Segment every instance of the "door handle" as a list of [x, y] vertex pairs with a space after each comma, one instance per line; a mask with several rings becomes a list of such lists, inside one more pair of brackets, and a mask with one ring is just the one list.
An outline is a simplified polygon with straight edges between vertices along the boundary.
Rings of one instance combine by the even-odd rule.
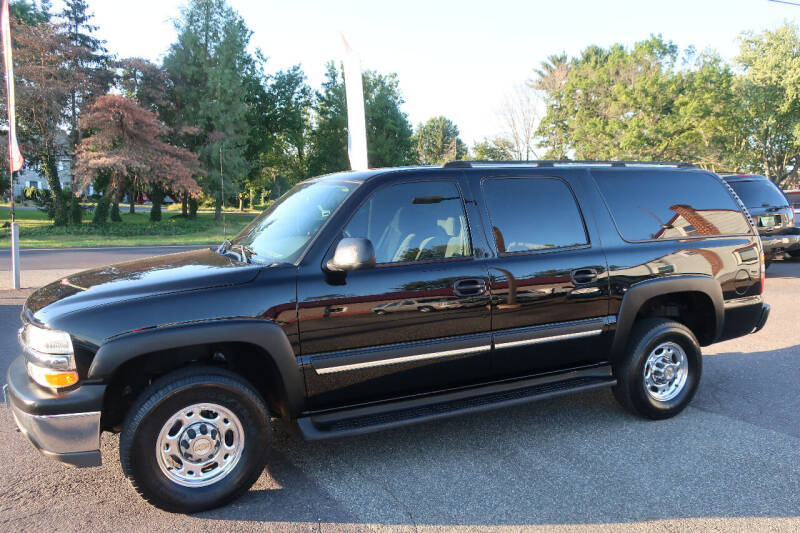
[[592, 268], [584, 268], [582, 269], [578, 269], [571, 272], [571, 278], [573, 282], [577, 285], [590, 283], [596, 281], [598, 277], [597, 271]]
[[481, 279], [463, 279], [455, 282], [453, 286], [454, 294], [461, 297], [476, 296], [484, 294], [486, 291], [486, 282]]

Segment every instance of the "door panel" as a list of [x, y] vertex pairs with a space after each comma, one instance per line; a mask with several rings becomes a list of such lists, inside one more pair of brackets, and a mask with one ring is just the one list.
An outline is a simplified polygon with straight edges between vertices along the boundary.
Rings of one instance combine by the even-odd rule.
[[[602, 347], [609, 342], [608, 323], [604, 320], [608, 312], [608, 281], [603, 253], [589, 249], [535, 255], [496, 258], [490, 265], [490, 279], [493, 298], [493, 328], [495, 336], [494, 374], [503, 377], [568, 367], [597, 361], [598, 354], [606, 353]], [[583, 269], [592, 269], [598, 273], [597, 281], [577, 285], [570, 273]], [[513, 343], [526, 338], [537, 339], [536, 343]]]
[[448, 387], [474, 383], [486, 379], [490, 372], [491, 326], [488, 290], [489, 281], [486, 266], [472, 257], [468, 226], [462, 198], [455, 181], [439, 180], [416, 180], [379, 189], [366, 200], [343, 229], [342, 235], [370, 239], [375, 246], [378, 265], [371, 269], [352, 271], [345, 274], [326, 273], [313, 265], [301, 267], [298, 286], [300, 343], [311, 409], [321, 409], [431, 391]]
[[603, 347], [610, 342], [608, 311], [608, 282], [605, 256], [599, 246], [594, 245], [590, 229], [578, 207], [574, 193], [566, 181], [556, 177], [520, 177], [487, 178], [482, 182], [488, 225], [487, 233], [493, 236], [497, 257], [488, 261], [492, 298], [492, 325], [495, 347], [492, 364], [494, 377], [508, 377], [569, 367], [599, 361], [606, 353]]

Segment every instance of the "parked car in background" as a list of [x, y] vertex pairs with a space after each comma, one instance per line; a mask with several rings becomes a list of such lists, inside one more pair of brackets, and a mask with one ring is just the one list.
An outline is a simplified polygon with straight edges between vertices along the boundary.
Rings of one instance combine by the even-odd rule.
[[[795, 190], [784, 191], [784, 193], [791, 203], [794, 212], [795, 232], [800, 236], [800, 189], [793, 189]], [[800, 257], [800, 250], [793, 250], [788, 253], [793, 257]]]
[[731, 186], [747, 208], [761, 237], [766, 257], [767, 265], [776, 258], [782, 258], [785, 252], [796, 256], [800, 251], [800, 233], [795, 226], [795, 211], [787, 197], [779, 187], [763, 175], [743, 174], [721, 176]]

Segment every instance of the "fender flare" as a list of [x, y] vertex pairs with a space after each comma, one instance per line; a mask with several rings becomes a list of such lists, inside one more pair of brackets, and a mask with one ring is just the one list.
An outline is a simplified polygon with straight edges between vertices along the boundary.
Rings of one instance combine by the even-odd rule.
[[681, 275], [664, 278], [657, 278], [644, 281], [632, 285], [625, 293], [618, 313], [616, 329], [611, 350], [612, 360], [616, 360], [624, 354], [629, 336], [637, 315], [643, 304], [652, 298], [672, 293], [689, 292], [698, 292], [707, 295], [713, 304], [716, 323], [713, 342], [722, 335], [724, 324], [724, 300], [719, 282], [710, 276], [696, 275]]
[[261, 347], [273, 361], [283, 384], [289, 414], [293, 417], [303, 411], [305, 404], [305, 387], [303, 374], [290, 343], [281, 327], [272, 322], [255, 319], [230, 319], [173, 325], [124, 334], [113, 338], [102, 344], [96, 353], [88, 372], [88, 379], [96, 381], [107, 381], [122, 364], [144, 354], [183, 347], [224, 342], [243, 342]]

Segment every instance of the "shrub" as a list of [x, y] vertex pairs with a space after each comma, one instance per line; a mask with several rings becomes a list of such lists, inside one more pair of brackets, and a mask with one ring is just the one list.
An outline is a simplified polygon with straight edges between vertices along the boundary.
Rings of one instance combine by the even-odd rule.
[[69, 206], [69, 220], [70, 224], [81, 224], [83, 216], [83, 210], [78, 197], [72, 195]]
[[110, 198], [103, 196], [98, 201], [97, 206], [95, 210], [93, 218], [92, 223], [96, 225], [104, 225], [108, 220], [110, 205]]
[[118, 202], [114, 202], [112, 206], [111, 205], [110, 216], [110, 220], [114, 222], [122, 222], [119, 206]]

